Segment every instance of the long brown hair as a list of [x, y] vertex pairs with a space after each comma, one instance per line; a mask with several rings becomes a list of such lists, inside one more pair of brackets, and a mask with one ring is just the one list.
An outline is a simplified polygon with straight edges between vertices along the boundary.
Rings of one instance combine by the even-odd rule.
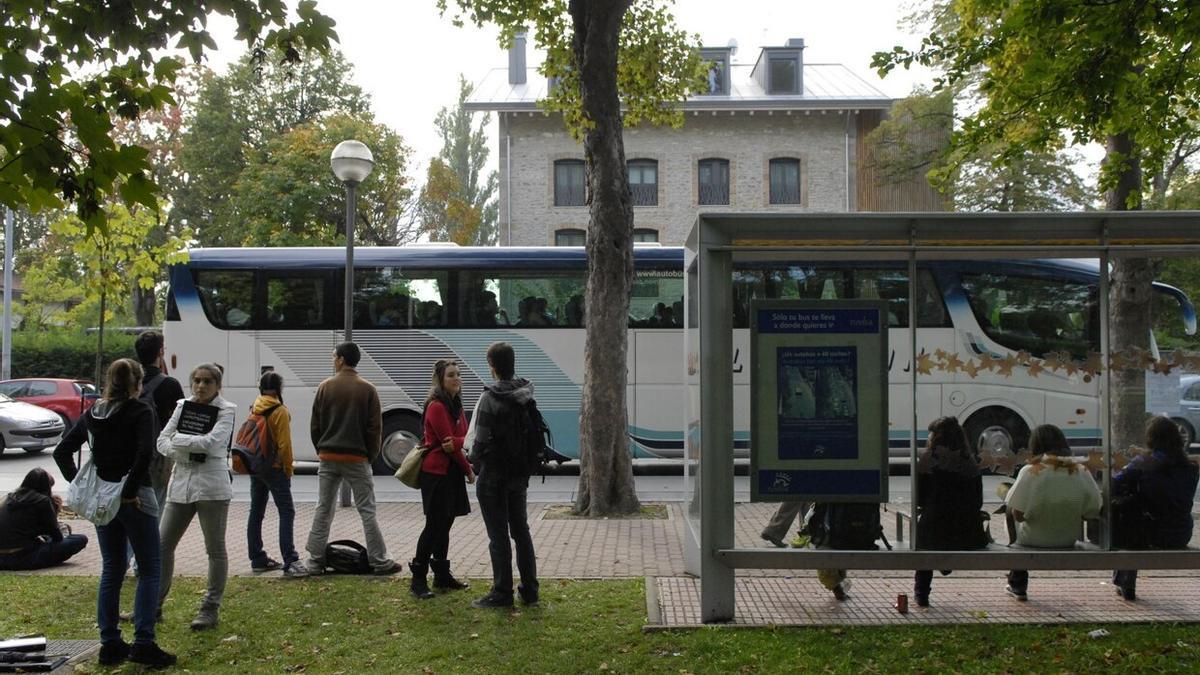
[[[435, 362], [431, 379], [431, 386], [424, 404], [425, 409], [432, 401], [439, 400], [446, 404], [451, 416], [455, 421], [461, 413], [462, 408], [461, 395], [461, 390], [452, 396], [445, 391], [444, 384], [445, 374], [449, 367], [458, 367], [457, 361], [450, 359], [440, 359]], [[459, 370], [461, 376], [461, 367]]]
[[1166, 416], [1159, 415], [1151, 418], [1147, 421], [1145, 429], [1145, 444], [1150, 451], [1162, 451], [1173, 464], [1181, 464], [1189, 461], [1183, 442], [1182, 436], [1176, 423]]
[[1061, 467], [1066, 469], [1069, 474], [1074, 474], [1081, 465], [1070, 458], [1072, 454], [1069, 444], [1060, 428], [1051, 424], [1043, 424], [1035, 428], [1031, 433], [1029, 449], [1033, 456], [1029, 463], [1034, 473], [1039, 472], [1048, 465], [1053, 469]]
[[133, 398], [144, 376], [144, 372], [141, 365], [132, 359], [122, 358], [113, 362], [107, 370], [105, 388], [103, 398], [107, 401], [121, 401]]

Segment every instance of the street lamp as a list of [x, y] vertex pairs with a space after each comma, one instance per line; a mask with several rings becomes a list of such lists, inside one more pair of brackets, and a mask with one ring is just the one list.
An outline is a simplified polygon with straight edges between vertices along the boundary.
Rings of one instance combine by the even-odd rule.
[[374, 165], [373, 155], [367, 145], [355, 140], [347, 140], [338, 144], [332, 152], [330, 161], [333, 174], [346, 186], [346, 260], [344, 302], [344, 341], [352, 341], [354, 265], [353, 260], [356, 196], [358, 185], [370, 175]]

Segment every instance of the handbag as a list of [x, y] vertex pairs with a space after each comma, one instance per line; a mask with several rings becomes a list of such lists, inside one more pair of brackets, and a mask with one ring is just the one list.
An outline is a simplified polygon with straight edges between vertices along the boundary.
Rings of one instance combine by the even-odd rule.
[[428, 447], [417, 445], [412, 448], [406, 455], [394, 475], [398, 479], [405, 485], [414, 488], [419, 488], [420, 472], [423, 461], [429, 451]]
[[127, 475], [117, 482], [106, 481], [98, 476], [93, 457], [89, 456], [75, 477], [70, 483], [66, 499], [64, 503], [71, 511], [97, 525], [106, 525], [114, 519], [121, 506], [121, 498]]

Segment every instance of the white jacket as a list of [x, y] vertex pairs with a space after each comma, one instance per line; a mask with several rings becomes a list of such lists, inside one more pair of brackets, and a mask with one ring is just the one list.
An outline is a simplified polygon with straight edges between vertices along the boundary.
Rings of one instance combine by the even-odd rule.
[[[234, 428], [236, 405], [218, 395], [208, 404], [220, 408], [217, 422], [208, 434], [200, 435], [181, 434], [176, 431], [183, 403], [194, 398], [183, 399], [179, 401], [170, 419], [157, 440], [157, 449], [159, 453], [174, 460], [174, 468], [167, 492], [167, 501], [181, 503], [215, 500], [231, 500], [233, 495], [228, 455]], [[206, 456], [205, 462], [193, 462], [190, 455], [203, 452]]]
[[1098, 517], [1101, 505], [1101, 496], [1096, 482], [1086, 468], [1070, 458], [1046, 455], [1040, 465], [1031, 464], [1024, 466], [1006, 497], [1008, 508], [1023, 511], [1024, 522], [1017, 523], [1017, 544], [1024, 546], [1047, 548], [1065, 548], [1073, 546], [1079, 536], [1083, 519]]

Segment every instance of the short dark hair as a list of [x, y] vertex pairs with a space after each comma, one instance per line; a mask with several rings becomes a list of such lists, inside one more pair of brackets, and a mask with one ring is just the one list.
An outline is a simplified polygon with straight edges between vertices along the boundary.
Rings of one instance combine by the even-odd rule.
[[353, 342], [348, 341], [340, 343], [336, 346], [335, 351], [336, 356], [341, 357], [347, 366], [353, 368], [357, 366], [361, 358], [361, 352], [359, 347]]
[[273, 392], [279, 393], [283, 385], [283, 377], [273, 370], [262, 374], [259, 384], [259, 389], [260, 393]]
[[515, 373], [515, 353], [511, 345], [505, 342], [501, 341], [490, 344], [487, 353], [487, 360], [489, 364], [495, 371], [500, 380], [508, 380], [513, 378]]
[[43, 469], [39, 467], [31, 470], [27, 473], [20, 487], [32, 490], [47, 496], [51, 496], [51, 487], [53, 483], [53, 479], [51, 475]]
[[164, 345], [164, 339], [162, 333], [156, 330], [147, 330], [138, 335], [135, 342], [135, 350], [138, 361], [142, 364], [157, 365], [157, 359]]

